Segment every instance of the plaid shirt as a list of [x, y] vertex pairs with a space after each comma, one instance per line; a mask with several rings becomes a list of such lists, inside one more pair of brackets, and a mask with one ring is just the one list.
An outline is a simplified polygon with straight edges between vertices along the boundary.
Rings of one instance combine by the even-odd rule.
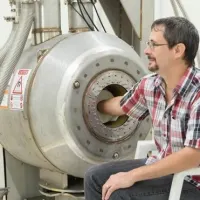
[[[152, 120], [154, 132], [154, 137], [158, 152], [157, 156], [152, 156], [148, 158], [146, 164], [151, 164], [167, 156], [184, 148], [185, 146], [200, 149], [200, 70], [194, 67], [189, 67], [177, 86], [173, 91], [173, 97], [171, 101], [168, 105], [165, 99], [165, 85], [163, 79], [158, 74], [148, 75], [146, 76], [128, 92], [125, 95], [121, 101], [121, 106], [124, 112], [128, 115], [140, 121], [150, 114]], [[184, 179], [193, 184], [200, 189], [200, 176], [188, 176]]]

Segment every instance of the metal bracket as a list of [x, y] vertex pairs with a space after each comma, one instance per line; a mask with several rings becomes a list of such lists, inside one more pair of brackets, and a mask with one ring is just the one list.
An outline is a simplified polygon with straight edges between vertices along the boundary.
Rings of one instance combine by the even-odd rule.
[[3, 20], [6, 20], [8, 22], [15, 22], [15, 17], [13, 16], [8, 16], [3, 18], [5, 19]]

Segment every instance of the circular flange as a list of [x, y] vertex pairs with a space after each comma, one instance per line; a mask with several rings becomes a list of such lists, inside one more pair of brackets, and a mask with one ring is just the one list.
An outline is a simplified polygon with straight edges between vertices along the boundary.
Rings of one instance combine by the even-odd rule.
[[61, 86], [66, 89], [65, 102], [62, 106], [64, 106], [66, 127], [69, 134], [73, 141], [69, 142], [68, 138], [68, 143], [73, 150], [76, 151], [78, 156], [85, 159], [90, 159], [89, 162], [92, 160], [105, 161], [112, 159], [123, 159], [133, 155], [137, 144], [137, 141], [145, 138], [149, 130], [150, 121], [146, 118], [143, 122], [141, 127], [141, 122], [136, 119], [129, 117], [125, 115], [106, 123], [102, 123], [101, 118], [97, 109], [97, 105], [99, 101], [99, 95], [105, 90], [112, 94], [112, 96], [121, 96], [131, 89], [140, 78], [144, 75], [142, 69], [130, 58], [125, 55], [109, 53], [109, 55], [100, 54], [95, 54], [85, 59], [82, 57], [73, 64], [69, 68], [68, 72], [66, 72], [67, 76], [64, 80], [66, 80], [66, 86]]
[[121, 96], [125, 94], [129, 88], [133, 86], [135, 82], [131, 76], [124, 72], [119, 70], [109, 70], [102, 73], [96, 77], [90, 82], [85, 94], [83, 102], [83, 108], [84, 106], [83, 112], [84, 118], [87, 125], [92, 134], [96, 137], [103, 142], [109, 143], [113, 143], [124, 140], [130, 137], [137, 125], [138, 124], [134, 124], [134, 120], [125, 116], [118, 117], [116, 120], [108, 122], [104, 124], [102, 123], [99, 115], [97, 109], [98, 97], [102, 90], [106, 89], [114, 95], [112, 96]]

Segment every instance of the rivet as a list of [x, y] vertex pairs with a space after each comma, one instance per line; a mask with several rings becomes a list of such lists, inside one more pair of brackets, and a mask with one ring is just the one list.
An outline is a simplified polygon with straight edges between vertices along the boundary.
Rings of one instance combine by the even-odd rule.
[[118, 159], [119, 157], [119, 153], [117, 152], [116, 151], [113, 155], [113, 159]]
[[75, 81], [74, 84], [74, 88], [79, 88], [80, 87], [80, 83], [77, 81]]
[[128, 62], [126, 60], [124, 64], [128, 66]]

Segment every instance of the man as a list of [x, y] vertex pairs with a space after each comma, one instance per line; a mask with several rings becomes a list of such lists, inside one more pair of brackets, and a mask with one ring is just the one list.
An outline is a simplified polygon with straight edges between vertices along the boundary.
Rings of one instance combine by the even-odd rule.
[[[148, 66], [149, 70], [157, 73], [146, 76], [123, 97], [116, 97], [109, 100], [100, 102], [97, 107], [101, 112], [113, 115], [122, 115], [126, 114], [141, 121], [148, 113], [151, 116], [153, 125], [155, 142], [159, 153], [156, 157], [151, 157], [146, 160], [141, 160], [121, 161], [104, 164], [90, 168], [85, 176], [85, 192], [86, 200], [168, 200], [170, 188], [174, 172], [177, 173], [200, 165], [200, 70], [194, 67], [194, 60], [198, 49], [199, 41], [199, 36], [197, 31], [193, 24], [184, 18], [178, 17], [170, 17], [157, 20], [152, 24], [150, 37], [144, 52], [148, 56], [149, 62]], [[200, 199], [200, 176], [188, 177], [185, 180], [182, 191], [181, 200], [193, 200]]]

